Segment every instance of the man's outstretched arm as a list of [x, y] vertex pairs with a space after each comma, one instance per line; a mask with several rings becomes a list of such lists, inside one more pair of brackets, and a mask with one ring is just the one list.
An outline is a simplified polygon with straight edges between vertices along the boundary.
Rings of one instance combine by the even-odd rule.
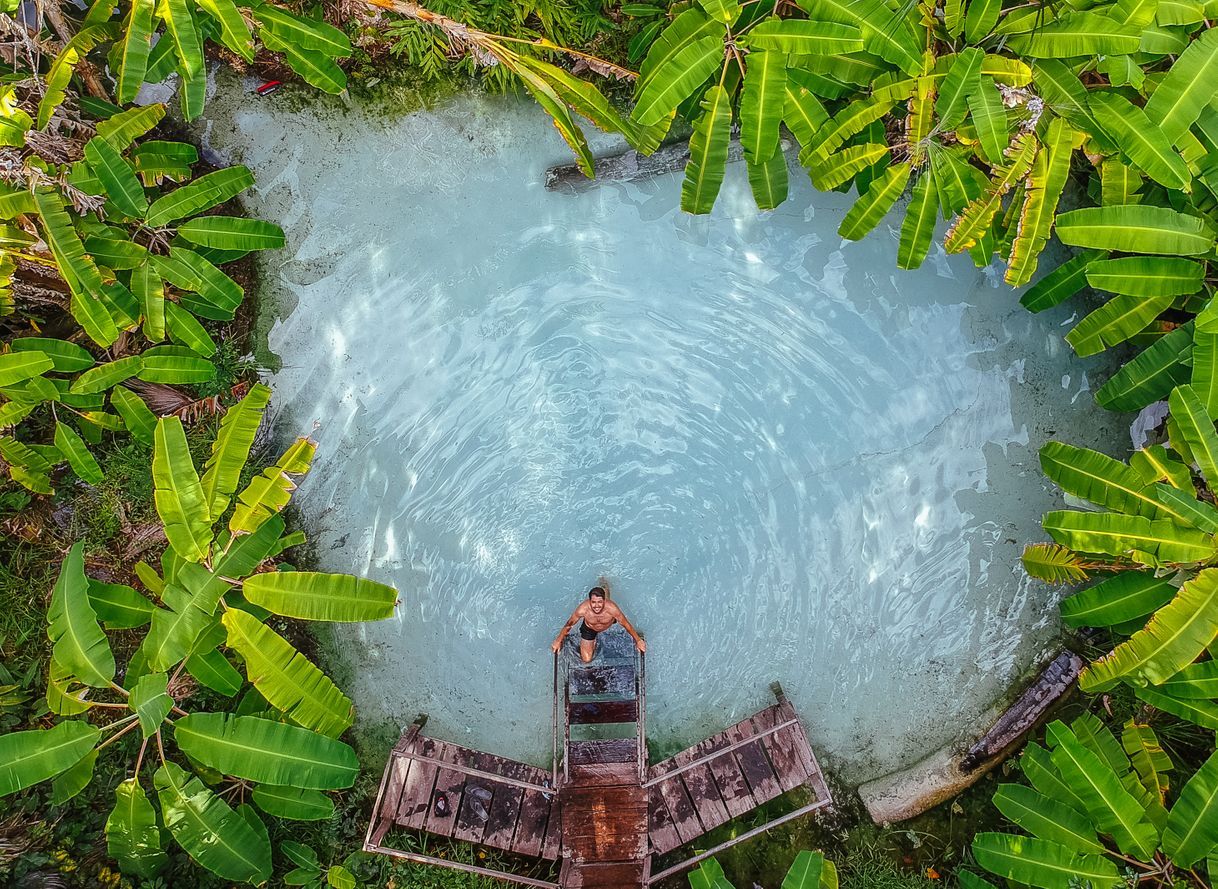
[[618, 621], [623, 627], [634, 639], [637, 649], [641, 652], [646, 652], [646, 644], [644, 640], [628, 620], [622, 610], [614, 604], [616, 612], [615, 616]]
[[582, 603], [574, 611], [571, 616], [559, 632], [551, 647], [553, 652], [557, 653], [561, 648], [564, 639], [570, 630], [581, 617], [584, 606]]

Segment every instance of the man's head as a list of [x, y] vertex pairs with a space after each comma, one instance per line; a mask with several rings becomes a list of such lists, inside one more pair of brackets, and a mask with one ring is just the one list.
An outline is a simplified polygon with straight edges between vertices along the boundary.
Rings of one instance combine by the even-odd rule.
[[604, 610], [607, 592], [602, 588], [598, 586], [591, 589], [588, 594], [588, 598], [591, 610], [595, 613], [600, 613]]

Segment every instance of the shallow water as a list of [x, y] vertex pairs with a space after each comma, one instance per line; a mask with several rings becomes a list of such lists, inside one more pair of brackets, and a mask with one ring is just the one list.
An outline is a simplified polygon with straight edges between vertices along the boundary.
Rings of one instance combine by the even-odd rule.
[[283, 367], [271, 376], [282, 434], [317, 432], [319, 458], [298, 496], [325, 569], [361, 572], [398, 585], [402, 601], [394, 620], [336, 630], [335, 644], [362, 721], [404, 723], [425, 710], [432, 733], [506, 755], [546, 762], [549, 749], [550, 640], [589, 586], [605, 574], [620, 605], [649, 639], [649, 735], [666, 748], [690, 742], [767, 703], [769, 682], [779, 679], [805, 718], [813, 741], [845, 780], [863, 780], [908, 763], [963, 732], [1051, 644], [1057, 629], [1050, 590], [1027, 579], [1017, 564], [1023, 542], [1040, 538], [1037, 517], [1055, 502], [1036, 465], [1035, 449], [1056, 430], [1078, 444], [1118, 442], [1115, 421], [1093, 406], [1086, 369], [1061, 342], [1068, 311], [1030, 316], [995, 276], [937, 248], [920, 272], [894, 270], [898, 216], [860, 243], [842, 242], [835, 232], [851, 198], [817, 192], [794, 170], [791, 201], [773, 213], [756, 212], [741, 168], [732, 168], [712, 219], [680, 215], [676, 175], [631, 186], [607, 182], [577, 197], [542, 188], [545, 167], [566, 158], [557, 134], [531, 105], [473, 97], [393, 120], [257, 99], [228, 84], [209, 107], [211, 147], [254, 168], [259, 187], [250, 209], [285, 223], [289, 245], [264, 264], [273, 315], [268, 341]]

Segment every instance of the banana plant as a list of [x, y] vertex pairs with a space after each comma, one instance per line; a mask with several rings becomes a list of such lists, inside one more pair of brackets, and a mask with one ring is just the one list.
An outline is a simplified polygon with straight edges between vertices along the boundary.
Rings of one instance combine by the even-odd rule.
[[1218, 649], [1218, 513], [1209, 487], [1218, 476], [1218, 433], [1200, 386], [1206, 370], [1193, 365], [1193, 383], [1183, 383], [1170, 392], [1169, 442], [1145, 446], [1124, 463], [1095, 451], [1049, 441], [1040, 452], [1041, 469], [1067, 494], [1096, 508], [1052, 511], [1044, 516], [1043, 526], [1055, 543], [1028, 546], [1023, 563], [1030, 574], [1051, 583], [1078, 582], [1096, 577], [1099, 581], [1062, 601], [1062, 619], [1069, 627], [1107, 627], [1120, 641], [1110, 653], [1086, 667], [1079, 681], [1085, 691], [1104, 692], [1121, 682], [1132, 686], [1141, 699], [1159, 709], [1213, 729], [1218, 729], [1218, 682], [1203, 681], [1218, 667], [1212, 656]]
[[[1213, 754], [1176, 791], [1171, 776], [1175, 767], [1150, 725], [1129, 720], [1119, 738], [1093, 714], [1084, 714], [1069, 725], [1057, 720], [1046, 728], [1047, 747], [1033, 742], [1021, 753], [1020, 766], [1028, 784], [1001, 784], [992, 800], [1000, 812], [1028, 835], [990, 832], [977, 833], [971, 844], [979, 866], [1014, 885], [1050, 889], [1069, 889], [1079, 886], [1107, 889], [1134, 885], [1207, 888], [1209, 884], [1197, 871], [1205, 865], [1211, 878], [1218, 874], [1218, 753]], [[997, 889], [990, 880], [965, 872], [959, 880], [966, 889]]]
[[[834, 863], [826, 858], [822, 852], [805, 851], [798, 852], [784, 879], [780, 889], [839, 889], [838, 873]], [[690, 872], [688, 876], [691, 889], [734, 889], [733, 885], [728, 881], [721, 866], [715, 859], [711, 858], [701, 863], [698, 868]]]
[[64, 98], [77, 67], [93, 52], [104, 49], [107, 65], [115, 80], [114, 97], [121, 106], [134, 101], [144, 82], [158, 83], [176, 74], [182, 115], [188, 120], [196, 119], [205, 107], [207, 85], [205, 55], [208, 42], [212, 40], [251, 64], [260, 48], [278, 53], [286, 64], [307, 83], [328, 93], [341, 93], [346, 87], [346, 77], [336, 60], [350, 56], [353, 47], [345, 33], [329, 24], [297, 14], [271, 2], [222, 0], [127, 0], [117, 5], [100, 1], [92, 3], [79, 31], [66, 42], [51, 64], [47, 78], [48, 89], [38, 106], [37, 126], [44, 129]]
[[[168, 384], [204, 383], [215, 377], [211, 358], [218, 348], [202, 322], [231, 320], [245, 292], [220, 266], [253, 252], [283, 246], [283, 231], [271, 222], [210, 213], [254, 184], [248, 169], [238, 165], [189, 179], [198, 152], [187, 143], [141, 139], [163, 119], [165, 107], [152, 105], [115, 113], [96, 124], [96, 134], [80, 145], [81, 160], [53, 166], [31, 149], [25, 154], [30, 174], [24, 185], [0, 185], [0, 256], [10, 263], [18, 259], [58, 273], [68, 289], [67, 308], [87, 338], [88, 348], [75, 337], [23, 336], [10, 341], [0, 359], [0, 455], [11, 478], [37, 494], [52, 494], [51, 472], [65, 462], [79, 479], [97, 484], [102, 472], [88, 448], [109, 433], [126, 431], [151, 445], [155, 417], [138, 395], [122, 384], [129, 380]], [[17, 427], [33, 415], [28, 425], [42, 428], [23, 436]], [[29, 130], [29, 114], [17, 124]]]
[[[107, 849], [125, 874], [150, 878], [165, 862], [162, 827], [194, 861], [228, 881], [263, 883], [271, 876], [271, 849], [265, 818], [318, 821], [334, 814], [330, 792], [352, 786], [359, 768], [354, 751], [339, 738], [354, 720], [352, 703], [320, 669], [265, 622], [273, 614], [314, 621], [373, 621], [392, 615], [398, 594], [391, 586], [350, 576], [291, 570], [273, 563], [283, 550], [305, 541], [301, 533], [286, 533], [281, 513], [316, 449], [305, 437], [243, 487], [238, 485], [271, 392], [258, 384], [224, 415], [201, 473], [193, 463], [180, 419], [168, 416], [155, 422], [152, 473], [156, 508], [169, 543], [158, 568], [141, 561], [133, 567], [139, 586], [104, 582], [87, 575], [83, 542], [70, 547], [49, 600], [47, 633], [53, 647], [46, 692], [47, 706], [61, 719], [51, 727], [0, 735], [0, 796], [51, 780], [54, 800], [66, 802], [89, 784], [99, 755], [136, 731], [140, 742], [106, 823]], [[143, 633], [139, 647], [120, 670], [108, 633], [119, 630]], [[200, 685], [229, 706], [204, 710], [190, 704]]]

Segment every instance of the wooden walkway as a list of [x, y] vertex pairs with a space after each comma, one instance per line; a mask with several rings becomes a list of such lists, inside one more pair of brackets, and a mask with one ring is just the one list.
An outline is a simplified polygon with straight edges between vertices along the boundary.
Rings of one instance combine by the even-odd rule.
[[[422, 736], [422, 718], [406, 730], [390, 754], [364, 845], [365, 850], [445, 867], [453, 867], [545, 889], [642, 889], [778, 824], [832, 805], [830, 793], [796, 712], [775, 683], [777, 702], [677, 755], [647, 768], [645, 727], [645, 658], [612, 654], [612, 649], [591, 665], [555, 665], [554, 719], [555, 757], [550, 771]], [[559, 883], [395, 849], [386, 843], [389, 831], [401, 828], [466, 841], [529, 857], [561, 861]], [[653, 874], [653, 860], [801, 785], [811, 790], [811, 803]]]

